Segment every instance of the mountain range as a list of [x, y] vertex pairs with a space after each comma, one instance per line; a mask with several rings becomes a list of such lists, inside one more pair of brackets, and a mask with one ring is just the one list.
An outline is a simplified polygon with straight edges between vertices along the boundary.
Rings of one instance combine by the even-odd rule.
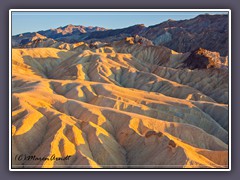
[[70, 25], [44, 31], [40, 31], [31, 33], [25, 33], [18, 35], [12, 37], [12, 44], [14, 47], [18, 47], [34, 40], [39, 39], [51, 38], [57, 41], [60, 41], [68, 43], [75, 43], [80, 41], [89, 42], [93, 42], [97, 41], [104, 42], [112, 42], [130, 36], [138, 35], [148, 39], [152, 41], [154, 45], [162, 45], [178, 52], [188, 52], [196, 49], [201, 47], [207, 49], [211, 51], [215, 51], [219, 52], [223, 57], [228, 55], [228, 15], [200, 15], [192, 19], [176, 21], [170, 19], [166, 21], [156, 25], [146, 27], [142, 24], [134, 25], [126, 28], [118, 29], [107, 29], [100, 27], [89, 27]]

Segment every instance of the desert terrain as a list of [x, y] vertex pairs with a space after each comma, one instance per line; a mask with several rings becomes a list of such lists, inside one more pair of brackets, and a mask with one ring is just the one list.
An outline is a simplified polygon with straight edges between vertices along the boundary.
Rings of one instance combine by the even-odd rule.
[[[181, 45], [185, 40], [174, 45], [173, 44], [177, 37], [170, 38], [169, 34], [174, 33], [172, 28], [168, 31], [165, 26], [173, 23], [185, 28], [184, 22], [169, 21], [159, 25], [160, 31], [158, 37], [154, 37], [156, 26], [146, 30], [140, 25], [135, 29], [121, 30], [109, 30], [102, 28], [77, 28], [86, 39], [86, 33], [91, 33], [91, 39], [70, 41], [71, 36], [66, 36], [70, 27], [64, 31], [64, 36], [57, 35], [53, 36], [50, 32], [40, 32], [13, 37], [12, 44], [12, 133], [12, 167], [17, 168], [228, 168], [228, 141], [229, 119], [228, 115], [229, 89], [228, 49], [226, 44], [219, 44], [217, 40], [206, 39], [216, 44], [210, 46], [204, 39], [192, 49], [191, 44]], [[205, 16], [195, 20], [189, 20], [194, 24], [207, 21]], [[211, 31], [203, 30], [205, 36], [219, 30], [212, 27]], [[50, 159], [54, 156], [61, 158], [71, 156], [68, 160]], [[19, 158], [19, 155], [30, 156], [35, 158]], [[188, 36], [194, 36], [184, 31]], [[119, 32], [125, 34], [120, 37]], [[217, 26], [223, 17], [218, 20]], [[213, 26], [209, 17], [209, 23]], [[102, 33], [100, 39], [98, 33]], [[46, 158], [40, 160], [40, 156]], [[129, 35], [130, 30], [134, 33]], [[189, 26], [189, 22], [185, 24]]]

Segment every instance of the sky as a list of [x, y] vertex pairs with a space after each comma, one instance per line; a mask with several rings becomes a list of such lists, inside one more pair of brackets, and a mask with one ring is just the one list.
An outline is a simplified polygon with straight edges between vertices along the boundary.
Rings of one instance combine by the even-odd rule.
[[36, 32], [42, 30], [47, 30], [53, 28], [57, 28], [61, 26], [65, 26], [69, 24], [77, 25], [90, 26], [96, 26], [103, 27], [109, 29], [115, 29], [127, 27], [137, 24], [143, 24], [147, 26], [158, 24], [169, 19], [178, 20], [190, 19], [195, 17], [201, 14], [227, 14], [227, 12], [215, 12], [205, 11], [199, 12], [200, 11], [196, 12], [12, 12], [12, 35], [15, 35], [27, 32]]

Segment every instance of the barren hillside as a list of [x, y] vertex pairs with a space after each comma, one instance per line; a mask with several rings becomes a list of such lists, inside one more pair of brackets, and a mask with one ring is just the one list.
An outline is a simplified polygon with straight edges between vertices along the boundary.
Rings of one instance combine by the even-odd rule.
[[[13, 167], [54, 168], [181, 168], [226, 168], [228, 164], [228, 62], [227, 57], [221, 57], [219, 53], [201, 49], [184, 53], [179, 53], [162, 46], [154, 46], [150, 41], [138, 36], [125, 38], [108, 44], [100, 42], [93, 44], [82, 42], [71, 44], [60, 42], [47, 38], [29, 42], [24, 47], [12, 50], [12, 155], [23, 154], [39, 157], [46, 157], [45, 160], [12, 159]], [[47, 160], [53, 156], [62, 157], [71, 156], [68, 161]]]

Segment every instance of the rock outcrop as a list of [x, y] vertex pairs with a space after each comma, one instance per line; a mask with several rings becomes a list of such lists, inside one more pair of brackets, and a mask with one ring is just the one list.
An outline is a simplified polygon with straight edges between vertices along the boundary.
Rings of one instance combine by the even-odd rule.
[[225, 65], [223, 64], [222, 63], [220, 59], [220, 54], [217, 52], [212, 52], [202, 48], [199, 48], [198, 50], [192, 51], [188, 58], [183, 62], [183, 66], [184, 68], [195, 69], [203, 69], [216, 68], [220, 68]]

